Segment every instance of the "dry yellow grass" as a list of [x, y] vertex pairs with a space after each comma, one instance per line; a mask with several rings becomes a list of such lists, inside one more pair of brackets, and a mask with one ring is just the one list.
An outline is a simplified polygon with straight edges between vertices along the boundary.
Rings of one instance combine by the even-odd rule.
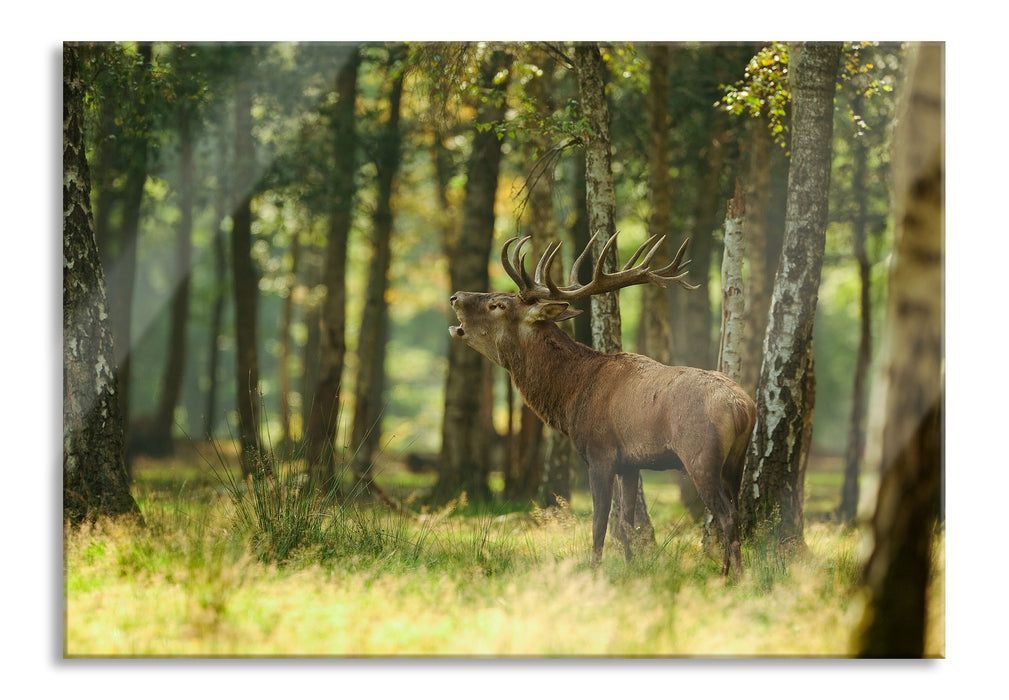
[[[70, 656], [248, 656], [845, 656], [862, 608], [855, 581], [859, 536], [824, 524], [807, 527], [808, 554], [779, 571], [779, 562], [760, 562], [751, 551], [743, 581], [729, 586], [718, 576], [717, 565], [697, 547], [698, 531], [686, 527], [656, 552], [643, 554], [628, 568], [615, 545], [609, 548], [600, 571], [588, 570], [588, 521], [570, 513], [559, 519], [447, 515], [416, 523], [387, 523], [398, 535], [382, 552], [326, 558], [309, 546], [281, 567], [263, 563], [227, 531], [226, 509], [212, 508], [195, 519], [150, 517], [146, 530], [114, 524], [65, 534], [65, 653]], [[937, 542], [938, 578], [931, 597], [929, 655], [944, 655], [943, 540]], [[670, 525], [657, 523], [660, 542]]]

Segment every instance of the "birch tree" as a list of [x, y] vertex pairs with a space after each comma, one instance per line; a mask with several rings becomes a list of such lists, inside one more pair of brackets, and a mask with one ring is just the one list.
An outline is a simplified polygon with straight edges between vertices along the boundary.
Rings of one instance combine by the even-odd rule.
[[[584, 137], [586, 192], [589, 229], [592, 233], [601, 232], [594, 243], [593, 258], [598, 260], [609, 237], [615, 234], [615, 198], [612, 173], [609, 111], [605, 96], [601, 54], [597, 45], [592, 42], [575, 45], [574, 64], [583, 118], [587, 121], [588, 129]], [[615, 292], [591, 296], [591, 319], [592, 341], [594, 348], [606, 354], [621, 351], [621, 328], [619, 302]], [[637, 485], [630, 485], [638, 491], [634, 521], [637, 537], [647, 541], [654, 541], [654, 529], [647, 513], [641, 478], [638, 474]], [[611, 522], [622, 523], [620, 512], [622, 481], [618, 476], [613, 495], [614, 506], [611, 512]], [[616, 269], [616, 246], [612, 246], [603, 269], [609, 273]]]
[[743, 377], [746, 339], [746, 312], [742, 268], [745, 255], [744, 243], [745, 198], [738, 181], [734, 198], [728, 201], [724, 232], [721, 274], [722, 308], [721, 328], [717, 369], [739, 383]]
[[811, 431], [815, 386], [812, 349], [813, 327], [825, 244], [830, 176], [834, 94], [841, 50], [841, 43], [790, 44], [790, 57], [793, 98], [791, 149], [784, 244], [776, 276], [763, 348], [764, 357], [756, 397], [758, 415], [740, 496], [741, 521], [744, 532], [752, 533], [758, 524], [772, 519], [781, 541], [803, 545], [803, 513], [804, 471]]
[[64, 393], [63, 416], [63, 515], [70, 523], [78, 523], [104, 515], [138, 514], [139, 510], [130, 492], [125, 463], [124, 425], [114, 372], [115, 362], [103, 272], [96, 243], [90, 197], [90, 175], [85, 153], [83, 129], [83, 85], [77, 48], [67, 43], [63, 51], [63, 379]]

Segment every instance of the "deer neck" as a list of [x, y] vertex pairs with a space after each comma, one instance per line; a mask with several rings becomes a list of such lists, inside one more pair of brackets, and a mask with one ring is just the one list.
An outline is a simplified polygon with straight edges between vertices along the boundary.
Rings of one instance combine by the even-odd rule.
[[537, 323], [524, 342], [519, 344], [516, 352], [503, 358], [502, 365], [507, 369], [525, 401], [542, 420], [552, 427], [565, 433], [569, 433], [573, 407], [578, 404], [580, 395], [592, 384], [593, 368], [602, 354], [574, 340], [552, 322]]

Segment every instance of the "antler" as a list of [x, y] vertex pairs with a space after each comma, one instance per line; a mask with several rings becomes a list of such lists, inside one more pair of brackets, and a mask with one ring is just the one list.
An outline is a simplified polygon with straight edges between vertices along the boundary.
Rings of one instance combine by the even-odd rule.
[[[672, 262], [658, 270], [650, 270], [648, 265], [663, 243], [665, 236], [653, 236], [640, 246], [623, 268], [619, 272], [607, 273], [603, 271], [604, 261], [619, 232], [613, 234], [606, 243], [596, 263], [592, 279], [587, 285], [581, 285], [578, 281], [578, 269], [600, 233], [596, 232], [583, 251], [573, 263], [568, 285], [559, 288], [550, 277], [550, 269], [561, 246], [560, 240], [548, 245], [536, 266], [532, 279], [525, 268], [525, 256], [520, 251], [532, 237], [512, 238], [505, 242], [501, 256], [502, 265], [509, 276], [518, 285], [520, 298], [528, 303], [538, 300], [563, 301], [575, 301], [590, 296], [640, 284], [651, 283], [664, 288], [674, 282], [687, 289], [694, 290], [699, 288], [684, 281], [687, 271], [681, 271], [690, 261], [682, 261], [689, 239], [685, 239]], [[519, 244], [509, 259], [509, 250], [516, 240]], [[634, 265], [644, 252], [644, 257], [639, 265]]]

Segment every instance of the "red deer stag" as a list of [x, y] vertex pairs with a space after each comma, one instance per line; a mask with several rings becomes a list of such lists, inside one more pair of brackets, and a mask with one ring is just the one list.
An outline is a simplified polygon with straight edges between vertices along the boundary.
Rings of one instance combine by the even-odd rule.
[[619, 272], [604, 273], [602, 260], [616, 241], [616, 233], [607, 241], [589, 284], [578, 284], [578, 269], [596, 236], [573, 264], [568, 286], [558, 287], [549, 274], [561, 243], [548, 246], [530, 279], [521, 250], [530, 238], [523, 238], [509, 261], [509, 251], [516, 238], [506, 241], [501, 254], [502, 266], [519, 287], [518, 293], [484, 293], [456, 292], [450, 299], [461, 325], [449, 327], [451, 337], [461, 340], [508, 371], [527, 404], [550, 426], [568, 435], [587, 464], [593, 505], [593, 568], [600, 564], [610, 509], [614, 475], [622, 479], [622, 538], [626, 557], [630, 559], [638, 470], [686, 469], [704, 503], [718, 519], [726, 539], [722, 574], [741, 575], [741, 558], [737, 517], [738, 496], [747, 446], [756, 419], [755, 404], [742, 388], [722, 373], [686, 367], [671, 367], [635, 353], [604, 354], [573, 340], [555, 324], [581, 312], [568, 307], [572, 301], [634, 285], [650, 283], [665, 287], [674, 282], [691, 290], [681, 271], [687, 240], [669, 265], [653, 271], [648, 266], [665, 237], [646, 241]]

